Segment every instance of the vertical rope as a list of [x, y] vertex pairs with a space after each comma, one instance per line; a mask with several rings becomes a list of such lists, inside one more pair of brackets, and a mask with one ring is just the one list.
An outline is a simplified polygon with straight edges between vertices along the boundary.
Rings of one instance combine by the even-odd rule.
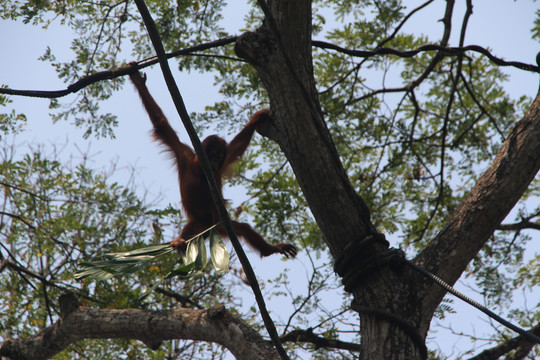
[[214, 201], [220, 218], [224, 226], [228, 236], [237, 254], [253, 292], [266, 328], [275, 347], [280, 356], [284, 360], [288, 360], [289, 358], [282, 345], [278, 334], [274, 324], [267, 310], [257, 279], [249, 261], [236, 235], [229, 215], [225, 207], [224, 202], [220, 194], [207, 157], [203, 149], [199, 138], [195, 130], [185, 107], [184, 103], [169, 66], [159, 33], [144, 0], [134, 0], [142, 17], [157, 55], [161, 69], [170, 93], [180, 117], [188, 133], [200, 162], [202, 170], [205, 174], [209, 184], [211, 194]]

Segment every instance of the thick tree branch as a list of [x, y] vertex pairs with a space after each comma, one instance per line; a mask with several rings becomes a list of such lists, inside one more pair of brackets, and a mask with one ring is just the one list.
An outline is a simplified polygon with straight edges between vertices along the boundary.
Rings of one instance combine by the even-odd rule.
[[[515, 205], [534, 178], [540, 168], [540, 92], [527, 113], [516, 125], [502, 145], [491, 165], [449, 218], [445, 226], [437, 236], [415, 260], [420, 266], [437, 275], [450, 284], [455, 283], [471, 260]], [[426, 311], [434, 311], [444, 295], [444, 291], [434, 286], [428, 286], [422, 291], [421, 298], [425, 299]]]
[[369, 210], [350, 184], [322, 115], [313, 76], [311, 38], [311, 4], [308, 0], [291, 2], [282, 0], [269, 2], [270, 9], [265, 9], [272, 17], [272, 21], [266, 19], [262, 27], [255, 31], [242, 34], [236, 43], [235, 50], [237, 55], [247, 60], [256, 68], [268, 93], [273, 114], [273, 122], [259, 129], [261, 134], [270, 138], [278, 143], [291, 165], [315, 218], [325, 237], [331, 238], [327, 243], [332, 253], [337, 256], [350, 241], [371, 229], [369, 219]]
[[74, 293], [66, 293], [60, 297], [61, 318], [52, 326], [41, 330], [38, 334], [22, 339], [7, 339], [0, 348], [0, 355], [13, 359], [30, 359], [34, 360], [47, 359], [60, 352], [69, 345], [81, 339], [113, 339], [126, 338], [139, 340], [153, 349], [157, 349], [163, 340], [186, 339], [214, 342], [224, 346], [238, 359], [280, 359], [270, 342], [266, 341], [254, 330], [223, 307], [218, 307], [207, 310], [181, 309], [166, 311], [148, 311], [132, 309], [113, 310], [103, 309], [80, 308]]

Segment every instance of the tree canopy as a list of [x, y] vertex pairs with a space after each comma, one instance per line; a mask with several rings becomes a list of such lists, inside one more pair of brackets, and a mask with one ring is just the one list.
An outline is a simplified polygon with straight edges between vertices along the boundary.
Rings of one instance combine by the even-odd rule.
[[[67, 150], [85, 148], [87, 143], [120, 145], [119, 129], [128, 125], [133, 146], [153, 153], [153, 162], [171, 163], [157, 148], [136, 139], [148, 136], [149, 123], [126, 76], [135, 69], [148, 73], [149, 88], [160, 104], [169, 101], [168, 93], [151, 81], [162, 77], [147, 18], [138, 10], [145, 2], [174, 73], [189, 110], [195, 91], [216, 95], [198, 97], [200, 110], [180, 115], [184, 123], [192, 121], [199, 135], [216, 132], [228, 137], [238, 131], [255, 111], [267, 107], [272, 111], [272, 122], [259, 127], [248, 153], [236, 167], [226, 186], [234, 198], [228, 206], [233, 217], [248, 221], [270, 242], [289, 242], [301, 249], [297, 259], [285, 261], [250, 257], [281, 341], [289, 358], [311, 359], [526, 359], [540, 356], [538, 343], [491, 321], [476, 333], [469, 331], [479, 320], [461, 306], [455, 298], [411, 266], [427, 270], [453, 286], [457, 281], [469, 296], [533, 334], [540, 335], [538, 300], [540, 207], [540, 98], [521, 89], [511, 90], [509, 72], [538, 81], [540, 67], [521, 53], [498, 54], [478, 36], [477, 8], [472, 0], [461, 2], [271, 0], [229, 4], [219, 0], [158, 1], [4, 1], [0, 6], [0, 18], [33, 26], [34, 31], [61, 29], [70, 35], [70, 53], [54, 51], [55, 38], [39, 58], [61, 82], [45, 87], [30, 82], [24, 90], [4, 81], [0, 75], [1, 185], [0, 232], [0, 356], [16, 359], [59, 358], [136, 358], [177, 359], [202, 358], [277, 359], [283, 357], [271, 342], [247, 284], [253, 281], [232, 250], [229, 274], [208, 268], [209, 256], [196, 274], [179, 266], [176, 254], [163, 254], [121, 275], [104, 278], [76, 277], [86, 263], [117, 253], [168, 243], [179, 231], [184, 221], [175, 185], [165, 190], [145, 189], [145, 178], [175, 177], [174, 172], [144, 175], [144, 167], [124, 176], [95, 165], [85, 153], [80, 161], [55, 151], [55, 146], [13, 146], [34, 121], [14, 99], [26, 98], [25, 104], [49, 98], [49, 116], [55, 129], [63, 122], [82, 131], [82, 139]], [[540, 38], [540, 13], [537, 9], [528, 38], [515, 40], [537, 45]], [[182, 130], [173, 109], [169, 121]], [[212, 79], [212, 84], [198, 83], [199, 75]], [[457, 330], [456, 315], [468, 324]], [[448, 342], [466, 342], [454, 350]], [[178, 100], [164, 71], [173, 99]], [[123, 164], [134, 159], [116, 159]]]

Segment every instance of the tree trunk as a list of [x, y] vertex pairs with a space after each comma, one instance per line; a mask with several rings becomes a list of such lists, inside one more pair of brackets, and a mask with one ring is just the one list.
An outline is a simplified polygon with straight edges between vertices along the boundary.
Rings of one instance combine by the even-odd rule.
[[323, 117], [318, 99], [313, 72], [311, 51], [311, 2], [307, 0], [292, 1], [280, 0], [271, 2], [272, 19], [266, 18], [262, 27], [255, 32], [244, 33], [238, 40], [235, 49], [237, 55], [249, 61], [257, 70], [267, 90], [270, 99], [274, 123], [261, 130], [262, 134], [278, 143], [289, 161], [317, 222], [327, 240], [331, 253], [335, 256], [339, 256], [346, 245], [370, 229], [369, 214], [367, 207], [351, 186]]
[[[277, 142], [289, 161], [327, 244], [334, 258], [338, 259], [367, 234], [376, 232], [371, 224], [367, 207], [351, 186], [323, 118], [318, 99], [313, 73], [311, 51], [311, 2], [307, 0], [273, 0], [262, 27], [256, 31], [244, 34], [238, 39], [235, 50], [239, 56], [249, 61], [257, 70], [268, 92], [275, 122], [260, 130], [262, 134]], [[540, 167], [540, 110], [538, 98], [525, 118], [516, 127], [503, 146], [492, 166], [458, 208], [440, 234], [415, 261], [452, 283], [456, 281], [469, 262], [518, 200]], [[363, 262], [383, 259], [386, 247], [382, 241], [361, 248], [350, 262], [353, 275], [362, 274], [358, 280], [348, 285], [355, 298], [354, 308], [359, 312], [361, 319], [362, 359], [422, 359], [426, 357], [425, 338], [434, 312], [445, 292], [409, 268], [394, 269], [388, 266], [367, 269], [367, 273], [362, 275]], [[450, 255], [454, 261], [448, 261]]]
[[[350, 184], [322, 115], [313, 74], [311, 50], [311, 2], [306, 0], [300, 1], [279, 0], [271, 2], [271, 18], [267, 16], [262, 27], [255, 32], [244, 33], [238, 40], [235, 49], [239, 56], [249, 61], [257, 70], [268, 92], [274, 117], [274, 123], [261, 130], [262, 134], [277, 142], [289, 161], [327, 244], [333, 256], [339, 259], [347, 245], [357, 243], [365, 234], [375, 232], [366, 205]], [[364, 359], [420, 359], [424, 348], [423, 341], [427, 328], [419, 334], [413, 326], [408, 326], [409, 334], [403, 331], [407, 321], [402, 321], [400, 327], [383, 314], [399, 312], [417, 302], [414, 296], [398, 302], [394, 301], [398, 290], [393, 284], [407, 284], [409, 280], [398, 280], [398, 275], [386, 267], [371, 277], [368, 289], [363, 285], [353, 285], [351, 289], [360, 305], [370, 311], [361, 311], [361, 334]], [[363, 247], [363, 255], [381, 255], [387, 247], [382, 240]], [[415, 337], [420, 347], [411, 340], [411, 335]], [[402, 285], [405, 294], [410, 287]], [[398, 273], [402, 278], [404, 270]]]

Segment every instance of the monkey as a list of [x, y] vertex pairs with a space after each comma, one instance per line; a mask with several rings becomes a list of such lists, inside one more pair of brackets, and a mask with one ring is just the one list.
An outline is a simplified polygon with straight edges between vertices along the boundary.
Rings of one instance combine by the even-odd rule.
[[[180, 253], [186, 249], [187, 245], [186, 240], [202, 232], [215, 224], [220, 220], [213, 202], [208, 183], [201, 168], [198, 157], [189, 146], [181, 142], [162, 111], [146, 87], [146, 80], [138, 70], [129, 74], [131, 81], [135, 86], [153, 126], [153, 138], [167, 147], [173, 156], [178, 174], [182, 207], [187, 217], [187, 221], [178, 237], [171, 241], [171, 245]], [[246, 150], [250, 142], [258, 124], [269, 120], [271, 116], [269, 109], [264, 109], [255, 113], [241, 131], [228, 143], [218, 135], [210, 135], [202, 141], [202, 146], [209, 160], [218, 188], [220, 195], [222, 195], [222, 179], [235, 161], [239, 160]], [[231, 221], [237, 235], [242, 238], [263, 257], [278, 253], [290, 257], [295, 257], [297, 253], [296, 247], [287, 243], [270, 244], [248, 224], [236, 221]], [[227, 237], [223, 224], [219, 224], [216, 229], [221, 236]]]

